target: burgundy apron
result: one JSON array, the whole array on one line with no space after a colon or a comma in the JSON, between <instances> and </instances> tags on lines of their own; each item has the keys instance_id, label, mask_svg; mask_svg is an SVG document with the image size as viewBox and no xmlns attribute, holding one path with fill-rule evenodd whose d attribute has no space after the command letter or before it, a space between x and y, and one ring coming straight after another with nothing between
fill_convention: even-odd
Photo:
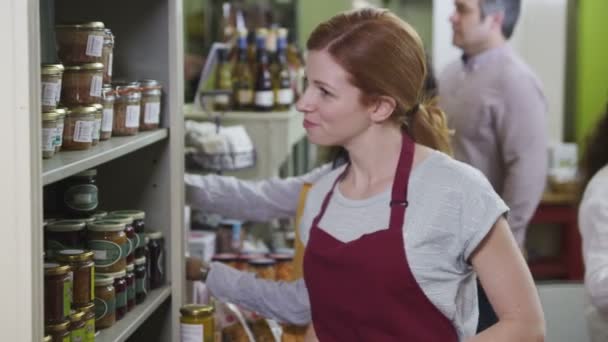
<instances>
[{"instance_id":1,"label":"burgundy apron","mask_svg":"<svg viewBox=\"0 0 608 342\"><path fill-rule=\"evenodd\" d=\"M304 258L304 273L310 299L314 327L319 340L323 342L334 341L381 341L442 342L459 341L456 332L452 324L428 299L414 278L406 258L403 235L404 214L408 204L407 197L408 183L413 161L414 144L407 134L403 134L403 143L392 191L390 225L387 229L364 235L358 239L347 243L339 241L318 227L338 182L344 177L348 168L337 178L332 188L326 195L319 213L313 222Z\"/></svg>"}]
</instances>

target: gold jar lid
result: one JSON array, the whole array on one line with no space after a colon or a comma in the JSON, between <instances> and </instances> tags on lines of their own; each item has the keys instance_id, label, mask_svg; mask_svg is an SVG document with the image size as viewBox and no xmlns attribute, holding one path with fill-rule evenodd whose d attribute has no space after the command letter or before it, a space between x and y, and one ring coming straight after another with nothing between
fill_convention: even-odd
<instances>
[{"instance_id":1,"label":"gold jar lid","mask_svg":"<svg viewBox=\"0 0 608 342\"><path fill-rule=\"evenodd\" d=\"M80 311L86 313L84 314L91 312L91 313L95 313L95 306L94 302L92 302L90 303L82 306L78 306L76 309Z\"/></svg>"},{"instance_id":2,"label":"gold jar lid","mask_svg":"<svg viewBox=\"0 0 608 342\"><path fill-rule=\"evenodd\" d=\"M59 115L57 114L55 110L51 111L43 112L42 116L42 120L45 121L53 121L57 119Z\"/></svg>"},{"instance_id":3,"label":"gold jar lid","mask_svg":"<svg viewBox=\"0 0 608 342\"><path fill-rule=\"evenodd\" d=\"M110 215L116 216L120 215L124 215L132 217L135 220L141 220L145 219L145 212L140 210L120 210L118 211L114 211L110 212Z\"/></svg>"},{"instance_id":4,"label":"gold jar lid","mask_svg":"<svg viewBox=\"0 0 608 342\"><path fill-rule=\"evenodd\" d=\"M252 259L248 261L248 264L255 267L264 267L271 266L277 263L276 262L276 261L272 259L268 258L260 258L256 259Z\"/></svg>"},{"instance_id":5,"label":"gold jar lid","mask_svg":"<svg viewBox=\"0 0 608 342\"><path fill-rule=\"evenodd\" d=\"M45 331L52 334L67 331L69 328L70 322L66 320L66 321L56 324L45 325Z\"/></svg>"},{"instance_id":6,"label":"gold jar lid","mask_svg":"<svg viewBox=\"0 0 608 342\"><path fill-rule=\"evenodd\" d=\"M95 275L95 286L104 286L113 285L114 281L114 277Z\"/></svg>"},{"instance_id":7,"label":"gold jar lid","mask_svg":"<svg viewBox=\"0 0 608 342\"><path fill-rule=\"evenodd\" d=\"M192 304L189 304L185 305L180 308L180 312L183 316L192 317L206 317L214 313L214 309L213 306L208 305Z\"/></svg>"},{"instance_id":8,"label":"gold jar lid","mask_svg":"<svg viewBox=\"0 0 608 342\"><path fill-rule=\"evenodd\" d=\"M77 262L93 260L94 255L94 251L88 251L77 249L67 249L63 250L56 251L56 256L57 261L64 262Z\"/></svg>"},{"instance_id":9,"label":"gold jar lid","mask_svg":"<svg viewBox=\"0 0 608 342\"><path fill-rule=\"evenodd\" d=\"M68 108L62 107L58 107L60 108L56 108L55 111L58 115L63 116L65 116L66 115L68 110L66 109Z\"/></svg>"},{"instance_id":10,"label":"gold jar lid","mask_svg":"<svg viewBox=\"0 0 608 342\"><path fill-rule=\"evenodd\" d=\"M101 63L95 62L97 63L87 63L76 65L65 66L65 71L92 71L90 70L97 71L102 71L103 69L103 64Z\"/></svg>"},{"instance_id":11,"label":"gold jar lid","mask_svg":"<svg viewBox=\"0 0 608 342\"><path fill-rule=\"evenodd\" d=\"M132 216L128 215L123 215L115 214L112 212L111 212L103 219L106 219L120 222L126 225L128 224L132 224L134 220Z\"/></svg>"},{"instance_id":12,"label":"gold jar lid","mask_svg":"<svg viewBox=\"0 0 608 342\"><path fill-rule=\"evenodd\" d=\"M108 215L108 212L106 211L98 211L91 215L93 216L90 216L96 220L98 220L104 218Z\"/></svg>"},{"instance_id":13,"label":"gold jar lid","mask_svg":"<svg viewBox=\"0 0 608 342\"><path fill-rule=\"evenodd\" d=\"M142 258L135 259L135 265L142 265L146 263L146 258L144 257L140 257Z\"/></svg>"},{"instance_id":14,"label":"gold jar lid","mask_svg":"<svg viewBox=\"0 0 608 342\"><path fill-rule=\"evenodd\" d=\"M90 105L95 108L96 108L96 112L95 114L99 115L103 115L103 105L101 104L97 104L98 103Z\"/></svg>"},{"instance_id":15,"label":"gold jar lid","mask_svg":"<svg viewBox=\"0 0 608 342\"><path fill-rule=\"evenodd\" d=\"M81 220L58 220L60 221L55 221L51 223L46 226L46 230L53 232L70 232L83 230L87 224Z\"/></svg>"},{"instance_id":16,"label":"gold jar lid","mask_svg":"<svg viewBox=\"0 0 608 342\"><path fill-rule=\"evenodd\" d=\"M152 240L155 240L160 239L163 237L163 233L160 231L146 231L146 237L147 237Z\"/></svg>"},{"instance_id":17,"label":"gold jar lid","mask_svg":"<svg viewBox=\"0 0 608 342\"><path fill-rule=\"evenodd\" d=\"M117 220L113 220L109 218L105 219L95 221L88 226L88 231L99 232L119 232L125 230L125 224L122 222Z\"/></svg>"},{"instance_id":18,"label":"gold jar lid","mask_svg":"<svg viewBox=\"0 0 608 342\"><path fill-rule=\"evenodd\" d=\"M76 312L72 312L69 317L71 322L74 323L76 323L80 321L84 318L85 314L84 312L80 311L74 311Z\"/></svg>"},{"instance_id":19,"label":"gold jar lid","mask_svg":"<svg viewBox=\"0 0 608 342\"><path fill-rule=\"evenodd\" d=\"M75 24L63 24L55 25L56 29L72 29L93 30L104 30L105 26L103 22L95 21L93 22L87 22Z\"/></svg>"},{"instance_id":20,"label":"gold jar lid","mask_svg":"<svg viewBox=\"0 0 608 342\"><path fill-rule=\"evenodd\" d=\"M112 273L100 273L102 272L96 273L96 274L100 276L110 277L114 279L118 278L122 278L126 277L126 270L127 269Z\"/></svg>"},{"instance_id":21,"label":"gold jar lid","mask_svg":"<svg viewBox=\"0 0 608 342\"><path fill-rule=\"evenodd\" d=\"M52 336L50 335L48 335L43 338L43 342L52 342Z\"/></svg>"},{"instance_id":22,"label":"gold jar lid","mask_svg":"<svg viewBox=\"0 0 608 342\"><path fill-rule=\"evenodd\" d=\"M133 272L134 270L134 264L130 263L132 264L127 264L126 268L127 272Z\"/></svg>"},{"instance_id":23,"label":"gold jar lid","mask_svg":"<svg viewBox=\"0 0 608 342\"><path fill-rule=\"evenodd\" d=\"M71 271L71 267L67 265L63 265L56 263L45 263L44 266L44 275L47 276L62 275L67 274Z\"/></svg>"},{"instance_id":24,"label":"gold jar lid","mask_svg":"<svg viewBox=\"0 0 608 342\"><path fill-rule=\"evenodd\" d=\"M42 75L54 75L63 73L64 69L64 68L63 64L42 64L41 67L41 71Z\"/></svg>"},{"instance_id":25,"label":"gold jar lid","mask_svg":"<svg viewBox=\"0 0 608 342\"><path fill-rule=\"evenodd\" d=\"M92 106L77 106L79 107L75 107L68 109L67 114L68 115L83 115L94 114L97 112L97 108Z\"/></svg>"}]
</instances>

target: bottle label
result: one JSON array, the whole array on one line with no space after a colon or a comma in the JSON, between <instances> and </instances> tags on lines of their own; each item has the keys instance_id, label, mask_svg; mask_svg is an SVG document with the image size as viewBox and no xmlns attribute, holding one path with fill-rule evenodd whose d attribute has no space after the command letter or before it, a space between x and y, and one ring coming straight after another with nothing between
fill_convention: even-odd
<instances>
[{"instance_id":1,"label":"bottle label","mask_svg":"<svg viewBox=\"0 0 608 342\"><path fill-rule=\"evenodd\" d=\"M100 57L102 56L103 43L104 37L102 36L93 35L89 35L87 41L86 52L85 52L87 56Z\"/></svg>"},{"instance_id":2,"label":"bottle label","mask_svg":"<svg viewBox=\"0 0 608 342\"><path fill-rule=\"evenodd\" d=\"M94 123L93 121L76 121L74 131L73 137L73 141L76 142L88 143L92 142Z\"/></svg>"},{"instance_id":3,"label":"bottle label","mask_svg":"<svg viewBox=\"0 0 608 342\"><path fill-rule=\"evenodd\" d=\"M102 76L96 76L98 75L91 77L91 81L90 96L93 97L101 97L102 87L102 83L103 81Z\"/></svg>"},{"instance_id":4,"label":"bottle label","mask_svg":"<svg viewBox=\"0 0 608 342\"><path fill-rule=\"evenodd\" d=\"M54 151L55 149L57 130L56 128L43 128L42 131L42 150L46 152L49 151Z\"/></svg>"},{"instance_id":5,"label":"bottle label","mask_svg":"<svg viewBox=\"0 0 608 342\"><path fill-rule=\"evenodd\" d=\"M113 125L113 121L114 113L113 108L108 108L110 109L103 109L103 114L101 126L101 131L104 132L112 132Z\"/></svg>"},{"instance_id":6,"label":"bottle label","mask_svg":"<svg viewBox=\"0 0 608 342\"><path fill-rule=\"evenodd\" d=\"M101 298L97 297L96 297L94 301L95 307L95 317L96 321L101 319L107 315L112 313L115 312L116 304L116 298L114 297L107 301Z\"/></svg>"},{"instance_id":7,"label":"bottle label","mask_svg":"<svg viewBox=\"0 0 608 342\"><path fill-rule=\"evenodd\" d=\"M70 209L78 211L90 211L95 209L98 205L98 189L95 185L89 184L81 184L79 185L74 185L67 189L64 195L64 202Z\"/></svg>"},{"instance_id":8,"label":"bottle label","mask_svg":"<svg viewBox=\"0 0 608 342\"><path fill-rule=\"evenodd\" d=\"M181 335L181 342L200 342L204 340L204 328L203 324L190 324L180 323L181 329L180 328Z\"/></svg>"},{"instance_id":9,"label":"bottle label","mask_svg":"<svg viewBox=\"0 0 608 342\"><path fill-rule=\"evenodd\" d=\"M289 105L293 104L294 98L294 94L292 89L291 88L287 88L285 89L280 89L278 92L278 103L282 105Z\"/></svg>"},{"instance_id":10,"label":"bottle label","mask_svg":"<svg viewBox=\"0 0 608 342\"><path fill-rule=\"evenodd\" d=\"M216 95L214 99L214 102L217 104L224 105L228 105L230 101L230 99L229 95L221 94L223 95Z\"/></svg>"},{"instance_id":11,"label":"bottle label","mask_svg":"<svg viewBox=\"0 0 608 342\"><path fill-rule=\"evenodd\" d=\"M150 103L146 103L145 106L144 123L147 124L158 124L160 120L160 103L158 102L152 102Z\"/></svg>"},{"instance_id":12,"label":"bottle label","mask_svg":"<svg viewBox=\"0 0 608 342\"><path fill-rule=\"evenodd\" d=\"M113 242L105 240L89 240L88 243L88 248L94 252L94 256L95 266L99 266L104 267L110 266L118 262L124 257L123 252L123 248L119 245Z\"/></svg>"},{"instance_id":13,"label":"bottle label","mask_svg":"<svg viewBox=\"0 0 608 342\"><path fill-rule=\"evenodd\" d=\"M138 105L128 105L126 111L126 119L125 126L128 128L138 128L139 126L140 110L140 106Z\"/></svg>"},{"instance_id":14,"label":"bottle label","mask_svg":"<svg viewBox=\"0 0 608 342\"><path fill-rule=\"evenodd\" d=\"M266 91L256 91L255 96L255 104L256 106L265 107L273 107L274 103L274 96L273 91L270 90Z\"/></svg>"},{"instance_id":15,"label":"bottle label","mask_svg":"<svg viewBox=\"0 0 608 342\"><path fill-rule=\"evenodd\" d=\"M42 92L41 90L42 98L42 105L49 106L55 106L57 103L57 91L58 91L57 87L57 83L45 82L41 82L42 88Z\"/></svg>"},{"instance_id":16,"label":"bottle label","mask_svg":"<svg viewBox=\"0 0 608 342\"><path fill-rule=\"evenodd\" d=\"M253 91L251 90L239 90L237 94L237 99L239 104L244 105L251 105L253 102Z\"/></svg>"}]
</instances>

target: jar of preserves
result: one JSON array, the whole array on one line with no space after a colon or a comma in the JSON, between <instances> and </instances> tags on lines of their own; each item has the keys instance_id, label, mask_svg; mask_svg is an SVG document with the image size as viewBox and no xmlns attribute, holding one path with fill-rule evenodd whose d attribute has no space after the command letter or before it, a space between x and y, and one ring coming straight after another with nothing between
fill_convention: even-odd
<instances>
[{"instance_id":1,"label":"jar of preserves","mask_svg":"<svg viewBox=\"0 0 608 342\"><path fill-rule=\"evenodd\" d=\"M105 83L111 83L113 64L113 53L114 41L115 37L110 29L106 28L104 31L104 36L102 54L102 63L104 64L103 81Z\"/></svg>"},{"instance_id":2,"label":"jar of preserves","mask_svg":"<svg viewBox=\"0 0 608 342\"><path fill-rule=\"evenodd\" d=\"M215 309L209 305L188 304L183 306L180 310L181 315L180 319L181 341L184 342L194 341L211 342L215 342L215 326L213 314Z\"/></svg>"},{"instance_id":3,"label":"jar of preserves","mask_svg":"<svg viewBox=\"0 0 608 342\"><path fill-rule=\"evenodd\" d=\"M51 342L71 342L69 327L70 327L70 320L66 320L59 323L53 324L47 324L45 327L45 334L51 335Z\"/></svg>"},{"instance_id":4,"label":"jar of preserves","mask_svg":"<svg viewBox=\"0 0 608 342\"><path fill-rule=\"evenodd\" d=\"M96 112L94 114L94 122L92 138L92 145L94 146L98 144L100 140L101 127L103 114L103 105L99 104L93 104L92 106L96 108Z\"/></svg>"},{"instance_id":5,"label":"jar of preserves","mask_svg":"<svg viewBox=\"0 0 608 342\"><path fill-rule=\"evenodd\" d=\"M84 318L86 313L79 311L73 311L70 316L70 334L71 342L84 342L86 333L85 330L85 322Z\"/></svg>"},{"instance_id":6,"label":"jar of preserves","mask_svg":"<svg viewBox=\"0 0 608 342\"><path fill-rule=\"evenodd\" d=\"M136 305L142 304L145 299L147 295L147 278L146 261L146 257L140 258L135 260L135 268L134 270L136 286Z\"/></svg>"},{"instance_id":7,"label":"jar of preserves","mask_svg":"<svg viewBox=\"0 0 608 342\"><path fill-rule=\"evenodd\" d=\"M214 262L219 262L227 265L234 268L237 268L238 264L239 257L237 254L231 253L221 253L213 255L212 260Z\"/></svg>"},{"instance_id":8,"label":"jar of preserves","mask_svg":"<svg viewBox=\"0 0 608 342\"><path fill-rule=\"evenodd\" d=\"M137 82L127 84L123 83L118 83L115 88L115 102L114 109L113 136L126 136L135 135L139 132L140 116L140 111L141 91Z\"/></svg>"},{"instance_id":9,"label":"jar of preserves","mask_svg":"<svg viewBox=\"0 0 608 342\"><path fill-rule=\"evenodd\" d=\"M119 321L126 315L127 311L127 297L128 295L127 290L126 269L121 271L113 273L98 273L99 276L113 277L114 281L113 285L115 289L116 303L115 309L116 311L116 320Z\"/></svg>"},{"instance_id":10,"label":"jar of preserves","mask_svg":"<svg viewBox=\"0 0 608 342\"><path fill-rule=\"evenodd\" d=\"M128 264L126 270L126 274L127 296L127 312L131 311L135 307L136 301L136 284L134 270L134 264Z\"/></svg>"},{"instance_id":11,"label":"jar of preserves","mask_svg":"<svg viewBox=\"0 0 608 342\"><path fill-rule=\"evenodd\" d=\"M85 314L83 319L84 319L85 324L84 328L85 332L84 342L95 342L95 306L94 301L84 306L77 307L77 309Z\"/></svg>"},{"instance_id":12,"label":"jar of preserves","mask_svg":"<svg viewBox=\"0 0 608 342\"><path fill-rule=\"evenodd\" d=\"M94 265L93 258L94 254L92 251L88 251L77 249L67 249L58 251L55 258L60 263L69 265L72 269L73 275L73 304L76 306L84 306L90 303L94 300Z\"/></svg>"},{"instance_id":13,"label":"jar of preserves","mask_svg":"<svg viewBox=\"0 0 608 342\"><path fill-rule=\"evenodd\" d=\"M55 152L59 152L61 149L63 142L63 136L65 123L65 119L67 111L65 108L57 108L55 111L57 115L57 126L55 138Z\"/></svg>"},{"instance_id":14,"label":"jar of preserves","mask_svg":"<svg viewBox=\"0 0 608 342\"><path fill-rule=\"evenodd\" d=\"M66 65L63 76L63 82L61 96L61 102L69 107L74 106L84 106L96 103L101 103L102 78L103 70L103 63L86 63L88 64L70 65Z\"/></svg>"},{"instance_id":15,"label":"jar of preserves","mask_svg":"<svg viewBox=\"0 0 608 342\"><path fill-rule=\"evenodd\" d=\"M149 243L147 244L149 252L149 271L148 278L149 276L150 289L155 289L161 287L165 282L165 256L164 258L165 252L163 233L159 231L148 232Z\"/></svg>"},{"instance_id":16,"label":"jar of preserves","mask_svg":"<svg viewBox=\"0 0 608 342\"><path fill-rule=\"evenodd\" d=\"M61 200L64 205L65 211L69 213L69 216L81 218L90 218L95 211L98 205L97 173L96 169L89 169L68 178L62 183L63 187L63 190L61 194Z\"/></svg>"},{"instance_id":17,"label":"jar of preserves","mask_svg":"<svg viewBox=\"0 0 608 342\"><path fill-rule=\"evenodd\" d=\"M133 227L137 235L136 239L135 250L135 258L140 258L144 256L144 250L145 224L145 212L140 210L120 210L111 212L112 215L123 215L130 216L133 220Z\"/></svg>"},{"instance_id":18,"label":"jar of preserves","mask_svg":"<svg viewBox=\"0 0 608 342\"><path fill-rule=\"evenodd\" d=\"M44 297L45 303L44 307L45 313L45 321L47 324L56 323L61 323L67 319L71 310L71 268L67 265L61 265L57 263L44 263Z\"/></svg>"},{"instance_id":19,"label":"jar of preserves","mask_svg":"<svg viewBox=\"0 0 608 342\"><path fill-rule=\"evenodd\" d=\"M258 278L269 280L275 280L276 276L275 269L274 267L276 262L272 259L266 258L261 258L259 259L255 259L249 260L249 270L257 275Z\"/></svg>"},{"instance_id":20,"label":"jar of preserves","mask_svg":"<svg viewBox=\"0 0 608 342\"><path fill-rule=\"evenodd\" d=\"M105 218L109 220L119 221L125 225L124 231L127 237L128 241L128 247L127 251L126 260L127 264L134 262L135 258L134 251L138 243L137 239L137 235L134 229L134 221L132 217L127 215L123 215L115 214L115 212L112 212Z\"/></svg>"},{"instance_id":21,"label":"jar of preserves","mask_svg":"<svg viewBox=\"0 0 608 342\"><path fill-rule=\"evenodd\" d=\"M88 106L86 107L75 107L68 110L67 111L65 119L65 125L63 133L63 140L62 149L67 150L88 150L92 145L95 115L97 109L94 107Z\"/></svg>"},{"instance_id":22,"label":"jar of preserves","mask_svg":"<svg viewBox=\"0 0 608 342\"><path fill-rule=\"evenodd\" d=\"M62 25L56 25L56 32L57 46L59 59L65 63L71 64L76 63L81 63L102 62L102 54L104 35L104 31L105 25L101 22L87 22L78 24Z\"/></svg>"},{"instance_id":23,"label":"jar of preserves","mask_svg":"<svg viewBox=\"0 0 608 342\"><path fill-rule=\"evenodd\" d=\"M116 315L115 310L116 302L115 289L113 285L114 281L113 277L101 276L97 275L95 279L95 299L94 303L95 307L95 326L97 330L105 329L110 327L116 323Z\"/></svg>"},{"instance_id":24,"label":"jar of preserves","mask_svg":"<svg viewBox=\"0 0 608 342\"><path fill-rule=\"evenodd\" d=\"M275 261L275 272L277 281L290 281L294 280L293 259L293 254L280 254L270 254L269 257Z\"/></svg>"},{"instance_id":25,"label":"jar of preserves","mask_svg":"<svg viewBox=\"0 0 608 342\"><path fill-rule=\"evenodd\" d=\"M85 245L85 231L86 223L80 220L61 220L48 223L45 227L44 235L45 245L45 250L48 258L54 258L57 251L67 249L83 249Z\"/></svg>"},{"instance_id":26,"label":"jar of preserves","mask_svg":"<svg viewBox=\"0 0 608 342\"><path fill-rule=\"evenodd\" d=\"M237 269L243 271L248 271L249 269L249 263L251 260L258 259L264 259L266 255L259 253L243 253L239 254L238 259L236 266Z\"/></svg>"},{"instance_id":27,"label":"jar of preserves","mask_svg":"<svg viewBox=\"0 0 608 342\"><path fill-rule=\"evenodd\" d=\"M41 67L41 95L42 111L45 112L55 110L60 98L62 79L64 68L62 64L43 64Z\"/></svg>"},{"instance_id":28,"label":"jar of preserves","mask_svg":"<svg viewBox=\"0 0 608 342\"><path fill-rule=\"evenodd\" d=\"M115 100L114 91L110 84L104 84L102 90L102 96L103 114L102 119L100 136L100 140L106 140L110 139L112 135L112 131L114 116L114 106Z\"/></svg>"},{"instance_id":29,"label":"jar of preserves","mask_svg":"<svg viewBox=\"0 0 608 342\"><path fill-rule=\"evenodd\" d=\"M100 220L92 223L87 230L87 245L95 254L94 259L97 273L113 273L126 269L126 254L128 251L128 240L124 232L125 224L119 221L107 220Z\"/></svg>"},{"instance_id":30,"label":"jar of preserves","mask_svg":"<svg viewBox=\"0 0 608 342\"><path fill-rule=\"evenodd\" d=\"M55 110L48 112L44 112L42 116L42 147L42 155L44 159L52 158L54 156L56 147L55 148L57 129L57 115Z\"/></svg>"},{"instance_id":31,"label":"jar of preserves","mask_svg":"<svg viewBox=\"0 0 608 342\"><path fill-rule=\"evenodd\" d=\"M160 123L161 97L161 87L158 81L154 80L143 80L140 81L142 89L140 124L140 130L144 131L158 128Z\"/></svg>"}]
</instances>

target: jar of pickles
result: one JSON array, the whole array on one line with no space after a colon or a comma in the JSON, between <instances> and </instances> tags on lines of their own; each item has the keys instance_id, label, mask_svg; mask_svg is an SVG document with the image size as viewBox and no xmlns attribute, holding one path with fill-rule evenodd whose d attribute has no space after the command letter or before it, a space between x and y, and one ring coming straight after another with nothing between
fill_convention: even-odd
<instances>
[{"instance_id":1,"label":"jar of pickles","mask_svg":"<svg viewBox=\"0 0 608 342\"><path fill-rule=\"evenodd\" d=\"M147 295L147 276L146 261L146 257L140 258L135 260L135 270L134 270L136 286L136 304L141 304L145 299Z\"/></svg>"},{"instance_id":2,"label":"jar of pickles","mask_svg":"<svg viewBox=\"0 0 608 342\"><path fill-rule=\"evenodd\" d=\"M90 106L78 107L71 108L67 111L65 119L65 125L63 133L63 142L62 149L67 150L87 150L92 146L93 134L95 123L95 114L98 110L94 107Z\"/></svg>"},{"instance_id":3,"label":"jar of pickles","mask_svg":"<svg viewBox=\"0 0 608 342\"><path fill-rule=\"evenodd\" d=\"M102 90L102 96L103 114L102 119L100 136L100 140L108 140L112 136L112 132L114 116L114 104L115 100L114 91L110 84L104 84Z\"/></svg>"},{"instance_id":4,"label":"jar of pickles","mask_svg":"<svg viewBox=\"0 0 608 342\"><path fill-rule=\"evenodd\" d=\"M85 331L85 335L84 342L95 342L95 306L94 301L84 306L79 307L76 309L84 313L84 317L83 319L85 323L84 329Z\"/></svg>"},{"instance_id":5,"label":"jar of pickles","mask_svg":"<svg viewBox=\"0 0 608 342\"><path fill-rule=\"evenodd\" d=\"M98 273L99 276L113 277L114 281L113 286L114 286L116 299L116 321L123 319L127 312L127 290L126 273L126 269L118 272L112 273Z\"/></svg>"},{"instance_id":6,"label":"jar of pickles","mask_svg":"<svg viewBox=\"0 0 608 342\"><path fill-rule=\"evenodd\" d=\"M61 265L57 263L44 263L44 301L45 321L47 324L64 322L69 316L71 310L72 282L71 266Z\"/></svg>"},{"instance_id":7,"label":"jar of pickles","mask_svg":"<svg viewBox=\"0 0 608 342\"><path fill-rule=\"evenodd\" d=\"M61 101L64 105L71 106L84 106L96 103L101 103L103 63L86 63L88 64L66 65L63 76L63 82L61 96Z\"/></svg>"},{"instance_id":8,"label":"jar of pickles","mask_svg":"<svg viewBox=\"0 0 608 342\"><path fill-rule=\"evenodd\" d=\"M84 342L86 333L85 328L85 313L80 311L73 311L70 316L70 334L71 342Z\"/></svg>"},{"instance_id":9,"label":"jar of pickles","mask_svg":"<svg viewBox=\"0 0 608 342\"><path fill-rule=\"evenodd\" d=\"M102 52L102 63L104 64L103 81L105 83L111 83L113 64L113 55L114 41L115 37L110 29L106 28L104 31L103 47Z\"/></svg>"},{"instance_id":10,"label":"jar of pickles","mask_svg":"<svg viewBox=\"0 0 608 342\"><path fill-rule=\"evenodd\" d=\"M154 80L142 80L141 82L142 96L141 101L140 130L144 131L158 128L160 123L161 95L161 87L158 81Z\"/></svg>"},{"instance_id":11,"label":"jar of pickles","mask_svg":"<svg viewBox=\"0 0 608 342\"><path fill-rule=\"evenodd\" d=\"M113 285L114 281L113 277L101 276L96 276L95 281L95 325L96 329L99 330L108 328L115 324L116 320L116 311L115 313L116 300L115 289Z\"/></svg>"},{"instance_id":12,"label":"jar of pickles","mask_svg":"<svg viewBox=\"0 0 608 342\"><path fill-rule=\"evenodd\" d=\"M127 311L131 311L135 307L136 301L136 284L134 270L134 264L128 264L126 270L126 274L127 296Z\"/></svg>"},{"instance_id":13,"label":"jar of pickles","mask_svg":"<svg viewBox=\"0 0 608 342\"><path fill-rule=\"evenodd\" d=\"M128 251L128 240L124 232L125 228L125 224L119 221L107 220L100 220L92 223L87 230L87 244L90 249L94 251L94 258L96 270L101 273L113 273L126 269L126 254Z\"/></svg>"},{"instance_id":14,"label":"jar of pickles","mask_svg":"<svg viewBox=\"0 0 608 342\"><path fill-rule=\"evenodd\" d=\"M128 241L128 247L127 251L126 260L127 264L134 262L135 258L134 254L135 248L138 245L137 236L134 229L134 221L132 217L127 215L122 215L114 214L117 212L111 212L105 219L117 221L123 223L125 227L124 231L127 237Z\"/></svg>"},{"instance_id":15,"label":"jar of pickles","mask_svg":"<svg viewBox=\"0 0 608 342\"><path fill-rule=\"evenodd\" d=\"M73 304L76 306L85 306L94 301L94 265L93 258L94 254L92 251L88 251L76 249L59 250L56 255L56 260L61 263L69 265L72 269L73 275Z\"/></svg>"},{"instance_id":16,"label":"jar of pickles","mask_svg":"<svg viewBox=\"0 0 608 342\"><path fill-rule=\"evenodd\" d=\"M98 144L100 140L101 127L103 114L103 105L99 104L93 104L92 106L96 108L96 112L94 114L94 122L92 138L92 145L94 146Z\"/></svg>"},{"instance_id":17,"label":"jar of pickles","mask_svg":"<svg viewBox=\"0 0 608 342\"><path fill-rule=\"evenodd\" d=\"M51 342L71 342L70 333L69 327L70 327L70 320L66 320L59 323L53 324L47 324L45 327L45 333L51 336Z\"/></svg>"},{"instance_id":18,"label":"jar of pickles","mask_svg":"<svg viewBox=\"0 0 608 342\"><path fill-rule=\"evenodd\" d=\"M62 82L62 77L64 70L63 64L43 64L41 67L41 95L42 111L45 112L54 110L59 102Z\"/></svg>"},{"instance_id":19,"label":"jar of pickles","mask_svg":"<svg viewBox=\"0 0 608 342\"><path fill-rule=\"evenodd\" d=\"M67 111L65 108L57 108L55 111L57 115L57 121L56 119L57 125L55 141L55 152L59 152L61 149L63 142L63 135L64 131L65 119Z\"/></svg>"},{"instance_id":20,"label":"jar of pickles","mask_svg":"<svg viewBox=\"0 0 608 342\"><path fill-rule=\"evenodd\" d=\"M44 233L45 249L48 258L53 258L57 251L67 249L83 249L85 244L85 231L86 223L80 220L60 220L58 221L54 221L46 225Z\"/></svg>"},{"instance_id":21,"label":"jar of pickles","mask_svg":"<svg viewBox=\"0 0 608 342\"><path fill-rule=\"evenodd\" d=\"M139 130L140 120L140 112L141 90L138 82L126 83L118 83L115 88L114 122L113 123L113 135L118 136L128 136L137 134Z\"/></svg>"},{"instance_id":22,"label":"jar of pickles","mask_svg":"<svg viewBox=\"0 0 608 342\"><path fill-rule=\"evenodd\" d=\"M101 22L86 22L82 23L56 26L56 32L57 46L59 59L65 63L73 64L78 63L102 62L102 54L104 38L104 31L105 25Z\"/></svg>"},{"instance_id":23,"label":"jar of pickles","mask_svg":"<svg viewBox=\"0 0 608 342\"><path fill-rule=\"evenodd\" d=\"M215 326L213 314L214 310L212 306L206 305L189 304L184 306L180 310L181 315L180 319L181 341L184 342L192 341L211 342L215 342Z\"/></svg>"},{"instance_id":24,"label":"jar of pickles","mask_svg":"<svg viewBox=\"0 0 608 342\"><path fill-rule=\"evenodd\" d=\"M42 116L42 155L44 159L52 158L55 154L56 146L55 148L57 129L57 115L54 109L48 112L44 112Z\"/></svg>"}]
</instances>

